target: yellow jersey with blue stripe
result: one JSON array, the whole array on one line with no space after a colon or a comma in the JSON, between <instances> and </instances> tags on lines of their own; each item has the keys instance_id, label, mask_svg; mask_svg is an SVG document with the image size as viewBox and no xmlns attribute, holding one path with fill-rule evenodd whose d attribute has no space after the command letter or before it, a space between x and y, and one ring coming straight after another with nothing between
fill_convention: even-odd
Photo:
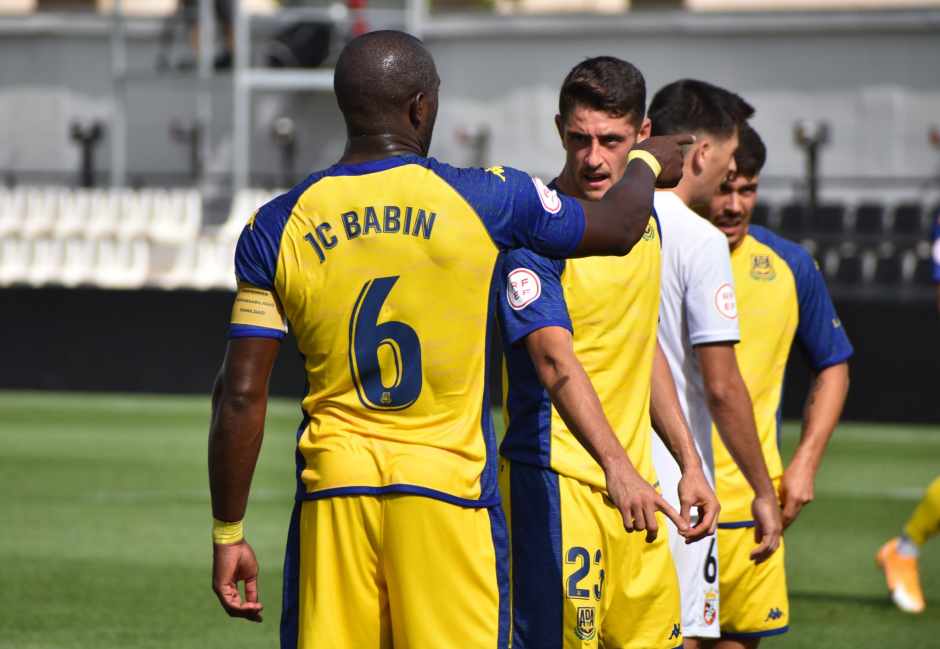
<instances>
[{"instance_id":1,"label":"yellow jersey with blue stripe","mask_svg":"<svg viewBox=\"0 0 940 649\"><path fill-rule=\"evenodd\" d=\"M846 361L854 351L838 317L822 276L812 257L799 245L758 226L750 226L748 235L731 254L731 259L742 339L736 348L738 364L753 403L757 431L770 476L778 487L783 468L778 443L784 374L792 343L796 336L814 371ZM713 437L717 494L721 503L720 525L728 527L751 525L750 505L754 494L713 427Z\"/></svg>"},{"instance_id":2,"label":"yellow jersey with blue stripe","mask_svg":"<svg viewBox=\"0 0 940 649\"><path fill-rule=\"evenodd\" d=\"M602 490L607 489L603 470L569 430L541 384L522 340L531 332L547 326L562 326L572 331L574 351L596 390L608 421L640 474L651 483L655 482L651 453L650 391L653 360L657 337L661 266L661 233L654 213L643 236L626 257L597 257L563 261L553 260L524 249L509 251L502 260L500 310L505 356L505 408L508 429L501 447L501 455L512 461L546 468Z\"/></svg>"},{"instance_id":3,"label":"yellow jersey with blue stripe","mask_svg":"<svg viewBox=\"0 0 940 649\"><path fill-rule=\"evenodd\" d=\"M463 506L486 506L498 503L496 448L485 378L494 317L493 280L499 251L525 245L548 255L564 257L578 247L584 231L584 212L576 200L558 194L524 173L509 168L461 169L413 154L325 169L260 208L241 234L235 255L238 283L256 293L235 312L229 336L284 336L284 327L254 319L253 311L263 312L265 298L276 304L294 335L305 362L307 389L302 405L305 417L297 435L298 497L303 500L350 494L408 493L429 496Z\"/></svg>"}]
</instances>

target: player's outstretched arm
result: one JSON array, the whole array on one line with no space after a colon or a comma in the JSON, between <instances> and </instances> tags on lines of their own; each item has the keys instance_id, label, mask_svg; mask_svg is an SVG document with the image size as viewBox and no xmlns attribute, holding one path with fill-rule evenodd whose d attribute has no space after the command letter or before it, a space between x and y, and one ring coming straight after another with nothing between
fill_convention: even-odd
<instances>
[{"instance_id":1,"label":"player's outstretched arm","mask_svg":"<svg viewBox=\"0 0 940 649\"><path fill-rule=\"evenodd\" d=\"M259 598L258 583L258 566L251 546L242 538L240 523L244 517L250 485L261 444L267 403L268 382L280 344L278 340L269 338L238 338L229 342L222 368L216 380L212 400L212 414L209 438L209 476L213 518L228 529L218 535L214 529L212 586L221 604L229 615L259 622L263 608ZM239 591L239 582L245 582L244 600Z\"/></svg>"},{"instance_id":2,"label":"player's outstretched arm","mask_svg":"<svg viewBox=\"0 0 940 649\"><path fill-rule=\"evenodd\" d=\"M681 180L684 152L683 147L694 142L694 135L671 135L653 137L636 144L632 152L641 152L640 157L634 157L628 165L622 179L610 189L600 201L579 200L586 216L586 225L582 240L572 256L611 255L626 255L642 236L648 223L653 203L653 192L655 187L673 187Z\"/></svg>"},{"instance_id":3,"label":"player's outstretched arm","mask_svg":"<svg viewBox=\"0 0 940 649\"><path fill-rule=\"evenodd\" d=\"M690 528L685 543L698 541L715 532L720 507L716 495L706 479L692 435L681 409L673 377L664 353L657 342L654 354L652 378L650 411L653 427L680 466L682 477L678 486L678 494L680 505L680 515ZM691 509L694 505L699 510L699 520L697 525L691 526Z\"/></svg>"},{"instance_id":4,"label":"player's outstretched arm","mask_svg":"<svg viewBox=\"0 0 940 649\"><path fill-rule=\"evenodd\" d=\"M638 473L611 428L604 414L598 397L586 373L575 355L570 331L562 327L548 326L526 335L525 344L542 384L548 392L553 403L572 432L604 470L609 496L622 515L624 526L628 532L645 531L648 543L658 536L658 524L654 513L659 510L673 520L681 534L685 535L688 527L679 515Z\"/></svg>"},{"instance_id":5,"label":"player's outstretched arm","mask_svg":"<svg viewBox=\"0 0 940 649\"><path fill-rule=\"evenodd\" d=\"M781 513L776 494L765 463L756 430L752 403L737 363L733 345L729 342L699 345L695 347L703 377L709 409L722 440L755 493L752 509L758 546L751 553L751 559L758 563L767 559L778 548L782 531Z\"/></svg>"},{"instance_id":6,"label":"player's outstretched arm","mask_svg":"<svg viewBox=\"0 0 940 649\"><path fill-rule=\"evenodd\" d=\"M805 405L801 439L790 463L784 472L781 484L781 496L783 507L783 524L785 528L794 522L804 506L814 499L814 480L830 438L839 420L849 390L849 373L847 361L823 369L815 377Z\"/></svg>"}]
</instances>

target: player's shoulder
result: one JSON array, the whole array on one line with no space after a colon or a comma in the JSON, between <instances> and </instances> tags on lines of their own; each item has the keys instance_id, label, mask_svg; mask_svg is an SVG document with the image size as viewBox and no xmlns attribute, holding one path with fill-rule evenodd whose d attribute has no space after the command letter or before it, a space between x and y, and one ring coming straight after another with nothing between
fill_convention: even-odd
<instances>
[{"instance_id":1,"label":"player's shoulder","mask_svg":"<svg viewBox=\"0 0 940 649\"><path fill-rule=\"evenodd\" d=\"M550 258L526 248L514 248L503 253L502 266L505 275L519 269L529 269L542 274L548 273L560 275L564 270L566 263L564 259L558 259Z\"/></svg>"},{"instance_id":2,"label":"player's shoulder","mask_svg":"<svg viewBox=\"0 0 940 649\"><path fill-rule=\"evenodd\" d=\"M654 212L664 231L668 233L669 237L676 237L681 241L712 241L725 240L724 234L709 222L683 203L681 199L672 192L664 191L657 191L654 195Z\"/></svg>"},{"instance_id":3,"label":"player's shoulder","mask_svg":"<svg viewBox=\"0 0 940 649\"><path fill-rule=\"evenodd\" d=\"M490 195L504 191L515 191L521 183L531 184L533 180L529 174L509 166L501 165L495 165L487 167L458 167L440 161L434 158L427 158L427 168L462 194L468 194L475 197L479 193Z\"/></svg>"},{"instance_id":4,"label":"player's shoulder","mask_svg":"<svg viewBox=\"0 0 940 649\"><path fill-rule=\"evenodd\" d=\"M324 178L330 176L339 165L333 166L313 173L290 189L277 195L261 205L249 219L247 226L249 231L259 230L265 233L271 234L282 231L287 221L290 217L301 198L308 190Z\"/></svg>"}]
</instances>

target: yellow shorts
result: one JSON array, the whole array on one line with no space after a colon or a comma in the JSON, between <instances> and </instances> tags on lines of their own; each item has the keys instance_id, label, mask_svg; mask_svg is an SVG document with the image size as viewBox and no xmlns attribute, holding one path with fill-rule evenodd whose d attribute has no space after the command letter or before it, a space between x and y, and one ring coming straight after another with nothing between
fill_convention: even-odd
<instances>
[{"instance_id":1,"label":"yellow shorts","mask_svg":"<svg viewBox=\"0 0 940 649\"><path fill-rule=\"evenodd\" d=\"M388 494L335 496L296 504L291 522L284 572L284 607L281 623L281 649L361 649L466 647L484 649L508 647L509 619L508 538L501 508L466 508L424 496Z\"/></svg>"},{"instance_id":2,"label":"yellow shorts","mask_svg":"<svg viewBox=\"0 0 940 649\"><path fill-rule=\"evenodd\" d=\"M756 545L753 527L723 527L719 525L718 533L720 606L720 622L722 637L741 639L757 638L782 634L788 630L789 608L784 557L784 544L782 538L779 549L766 561L758 565L749 558L750 553Z\"/></svg>"},{"instance_id":3,"label":"yellow shorts","mask_svg":"<svg viewBox=\"0 0 940 649\"><path fill-rule=\"evenodd\" d=\"M602 491L546 469L502 460L500 466L500 486L509 523L512 549L513 649L580 649L606 647L629 649L672 649L682 645L679 586L669 547L664 518L659 518L660 534L654 543L645 543L645 534L625 532L619 512Z\"/></svg>"}]
</instances>

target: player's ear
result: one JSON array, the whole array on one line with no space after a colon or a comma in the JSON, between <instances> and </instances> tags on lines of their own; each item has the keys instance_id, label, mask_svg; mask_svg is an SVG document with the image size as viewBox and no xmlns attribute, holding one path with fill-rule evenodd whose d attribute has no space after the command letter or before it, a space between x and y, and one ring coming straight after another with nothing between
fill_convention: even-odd
<instances>
[{"instance_id":1,"label":"player's ear","mask_svg":"<svg viewBox=\"0 0 940 649\"><path fill-rule=\"evenodd\" d=\"M560 114L555 114L555 122L556 128L563 146L564 144L564 124L562 118Z\"/></svg>"},{"instance_id":2,"label":"player's ear","mask_svg":"<svg viewBox=\"0 0 940 649\"><path fill-rule=\"evenodd\" d=\"M412 99L409 105L409 118L412 125L416 130L419 129L426 119L429 108L427 98L423 92L418 92Z\"/></svg>"},{"instance_id":3,"label":"player's ear","mask_svg":"<svg viewBox=\"0 0 940 649\"><path fill-rule=\"evenodd\" d=\"M637 142L641 142L649 138L651 133L651 120L647 117L643 119L643 120L638 131L637 136Z\"/></svg>"},{"instance_id":4,"label":"player's ear","mask_svg":"<svg viewBox=\"0 0 940 649\"><path fill-rule=\"evenodd\" d=\"M712 153L710 143L707 138L700 138L692 145L691 158L691 163L693 171L698 175L705 167L705 163L708 156Z\"/></svg>"}]
</instances>

